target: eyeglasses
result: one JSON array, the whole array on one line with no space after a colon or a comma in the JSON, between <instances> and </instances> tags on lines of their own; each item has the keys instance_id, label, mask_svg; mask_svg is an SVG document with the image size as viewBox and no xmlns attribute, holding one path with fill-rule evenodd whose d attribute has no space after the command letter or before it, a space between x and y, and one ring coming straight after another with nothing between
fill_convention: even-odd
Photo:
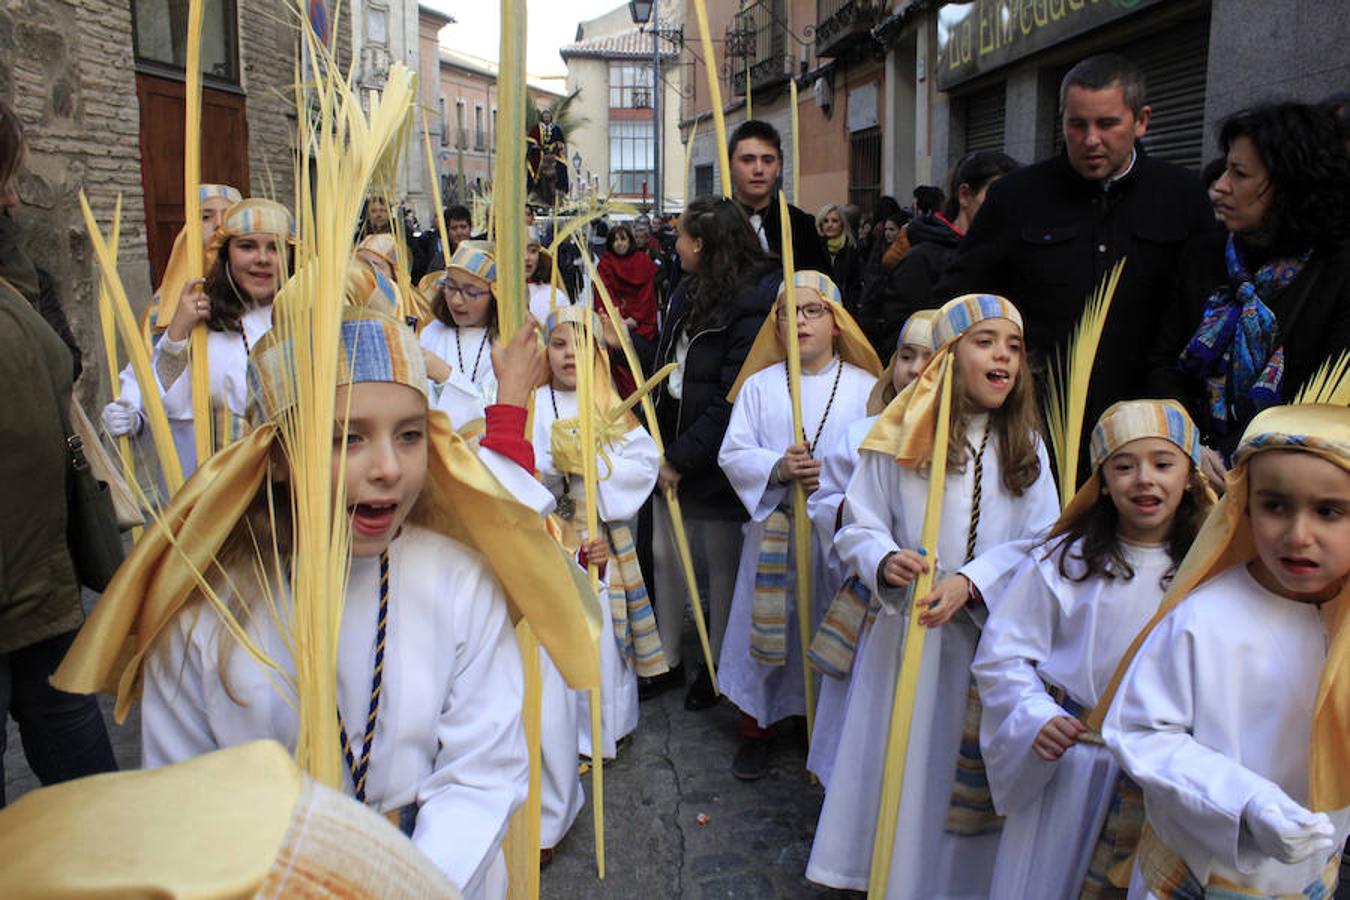
<instances>
[{"instance_id":1,"label":"eyeglasses","mask_svg":"<svg viewBox=\"0 0 1350 900\"><path fill-rule=\"evenodd\" d=\"M817 302L797 304L797 313L808 321L813 321L821 318L830 310L826 304ZM776 315L779 322L787 320L787 308L785 304L778 306Z\"/></svg>"},{"instance_id":2,"label":"eyeglasses","mask_svg":"<svg viewBox=\"0 0 1350 900\"><path fill-rule=\"evenodd\" d=\"M465 286L448 279L442 279L440 282L441 289L448 295L458 293L470 302L475 302L489 296L492 291Z\"/></svg>"}]
</instances>

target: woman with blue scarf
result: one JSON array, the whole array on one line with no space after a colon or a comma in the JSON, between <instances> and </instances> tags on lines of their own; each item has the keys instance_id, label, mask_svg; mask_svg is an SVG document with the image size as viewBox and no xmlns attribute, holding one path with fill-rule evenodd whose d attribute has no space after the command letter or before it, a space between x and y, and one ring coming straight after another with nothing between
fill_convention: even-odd
<instances>
[{"instance_id":1,"label":"woman with blue scarf","mask_svg":"<svg viewBox=\"0 0 1350 900\"><path fill-rule=\"evenodd\" d=\"M1276 103L1241 111L1222 123L1219 139L1226 156L1226 169L1210 189L1210 197L1226 232L1196 239L1182 256L1178 298L1171 320L1163 324L1153 355L1151 394L1175 396L1187 404L1209 447L1227 459L1247 423L1262 409L1287 402L1324 362L1350 349L1350 160L1330 110L1296 103Z\"/></svg>"}]
</instances>

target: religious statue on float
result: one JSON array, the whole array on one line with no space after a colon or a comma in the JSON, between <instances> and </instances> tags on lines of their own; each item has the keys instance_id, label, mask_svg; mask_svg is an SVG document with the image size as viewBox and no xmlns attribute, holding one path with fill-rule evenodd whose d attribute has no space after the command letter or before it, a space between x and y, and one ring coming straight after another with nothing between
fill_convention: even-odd
<instances>
[{"instance_id":1,"label":"religious statue on float","mask_svg":"<svg viewBox=\"0 0 1350 900\"><path fill-rule=\"evenodd\" d=\"M552 110L542 109L539 113L537 124L527 132L527 188L543 206L553 206L555 196L565 196L569 190L565 135L561 127L554 122Z\"/></svg>"}]
</instances>

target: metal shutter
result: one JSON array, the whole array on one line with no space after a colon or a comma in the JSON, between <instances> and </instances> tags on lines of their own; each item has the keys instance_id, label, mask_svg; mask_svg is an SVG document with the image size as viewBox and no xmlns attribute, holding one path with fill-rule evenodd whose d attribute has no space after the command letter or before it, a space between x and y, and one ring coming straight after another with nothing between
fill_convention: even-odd
<instances>
[{"instance_id":1,"label":"metal shutter","mask_svg":"<svg viewBox=\"0 0 1350 900\"><path fill-rule=\"evenodd\" d=\"M1006 83L1000 83L973 93L964 98L966 135L965 153L979 150L1003 150L1005 133Z\"/></svg>"},{"instance_id":2,"label":"metal shutter","mask_svg":"<svg viewBox=\"0 0 1350 900\"><path fill-rule=\"evenodd\" d=\"M1152 109L1151 121L1143 143L1150 155L1199 171L1203 167L1204 115L1208 49L1209 19L1205 18L1178 23L1168 29L1114 49L1140 66L1146 76L1148 103ZM1057 116L1054 123L1054 145L1056 153L1063 151L1063 135L1060 121ZM1056 84L1067 71L1067 67L1057 72Z\"/></svg>"},{"instance_id":3,"label":"metal shutter","mask_svg":"<svg viewBox=\"0 0 1350 900\"><path fill-rule=\"evenodd\" d=\"M1148 82L1148 102L1153 111L1148 131L1143 142L1150 155L1199 171L1203 165L1204 121L1209 25L1208 19L1180 24L1166 32L1127 46L1123 53L1143 69Z\"/></svg>"}]
</instances>

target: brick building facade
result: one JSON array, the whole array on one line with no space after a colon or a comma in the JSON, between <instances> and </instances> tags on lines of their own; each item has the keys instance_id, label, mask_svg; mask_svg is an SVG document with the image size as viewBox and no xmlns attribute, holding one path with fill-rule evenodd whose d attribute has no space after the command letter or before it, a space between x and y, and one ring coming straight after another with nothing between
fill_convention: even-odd
<instances>
[{"instance_id":1,"label":"brick building facade","mask_svg":"<svg viewBox=\"0 0 1350 900\"><path fill-rule=\"evenodd\" d=\"M157 264L168 254L163 240L181 225L182 65L146 57L151 36L175 51L182 48L162 19L183 13L184 0L29 0L0 3L0 97L16 109L26 128L29 157L16 182L22 205L13 213L29 256L51 275L86 359L86 372L77 386L78 396L90 407L109 394L97 314L98 269L87 240L78 194L84 191L102 228L109 228L117 198L123 198L118 272L134 306L139 308L151 294ZM287 19L285 6L270 0L220 0L218 48L224 61L207 81L204 106L203 180L225 180L217 173L223 144L236 157L231 171L246 173L247 192L294 206L293 148L296 123L292 88L299 19ZM350 34L338 34L339 58L350 59ZM154 23L160 35L145 35L146 21Z\"/></svg>"}]
</instances>

